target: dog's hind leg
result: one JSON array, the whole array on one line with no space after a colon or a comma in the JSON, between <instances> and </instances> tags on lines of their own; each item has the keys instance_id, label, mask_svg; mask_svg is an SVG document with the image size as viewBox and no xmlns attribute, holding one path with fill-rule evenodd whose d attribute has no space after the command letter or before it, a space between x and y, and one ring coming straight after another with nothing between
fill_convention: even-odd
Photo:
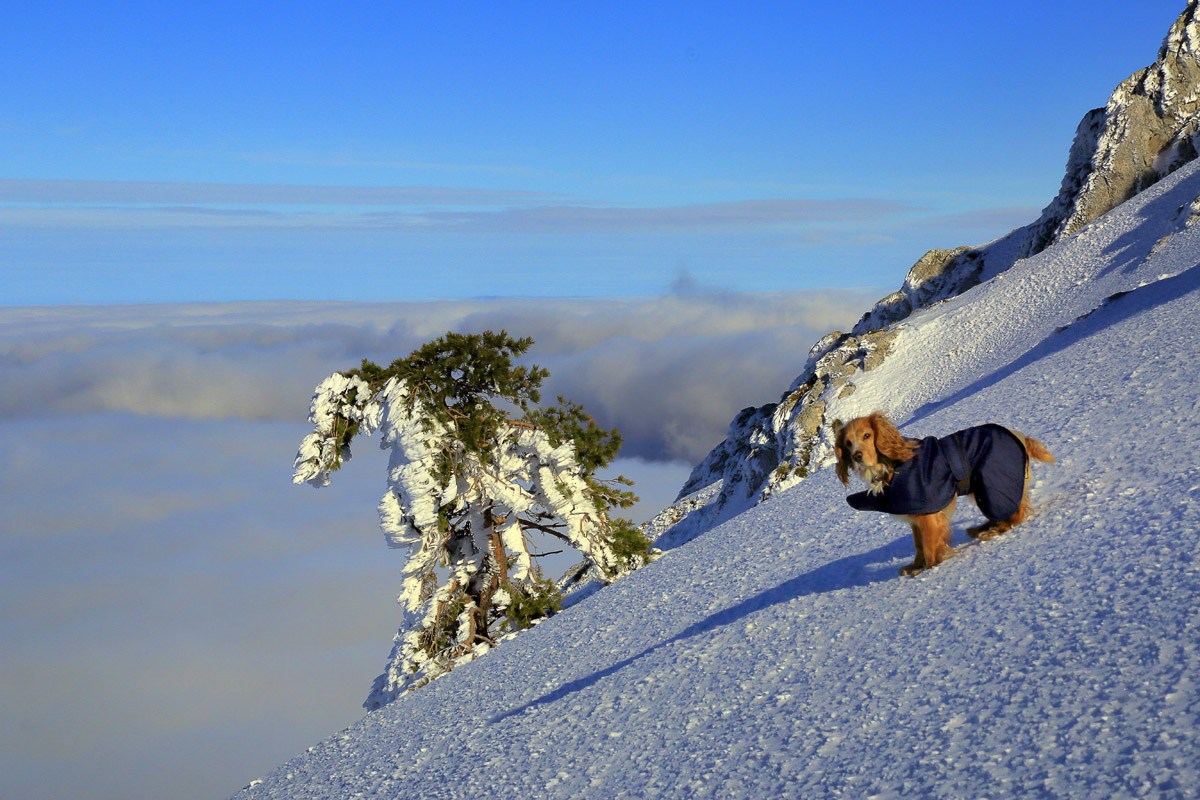
<instances>
[{"instance_id":1,"label":"dog's hind leg","mask_svg":"<svg viewBox=\"0 0 1200 800\"><path fill-rule=\"evenodd\" d=\"M1034 438L1012 431L1020 439L1028 458L1026 458L1023 494L1018 510L1005 520L992 520L984 524L969 528L967 532L970 537L985 540L991 539L1003 534L1027 520L1034 512L1029 500L1029 492L1032 475L1030 461L1035 460L1047 463L1054 463L1056 459L1041 442Z\"/></svg>"},{"instance_id":2,"label":"dog's hind leg","mask_svg":"<svg viewBox=\"0 0 1200 800\"><path fill-rule=\"evenodd\" d=\"M1022 498L1018 511L1005 520L991 521L981 525L970 527L967 532L970 537L982 540L989 540L1003 534L1027 520L1032 514L1032 507L1026 498Z\"/></svg>"}]
</instances>

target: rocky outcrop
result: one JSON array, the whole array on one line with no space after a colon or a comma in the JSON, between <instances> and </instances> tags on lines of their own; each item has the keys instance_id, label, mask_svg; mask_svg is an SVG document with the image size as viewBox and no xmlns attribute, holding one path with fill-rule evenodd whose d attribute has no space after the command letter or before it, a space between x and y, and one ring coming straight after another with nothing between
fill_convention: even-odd
<instances>
[{"instance_id":1,"label":"rocky outcrop","mask_svg":"<svg viewBox=\"0 0 1200 800\"><path fill-rule=\"evenodd\" d=\"M1024 255L1033 255L1066 237L1196 157L1200 138L1200 22L1197 18L1197 3L1193 1L1173 24L1160 49L1157 61L1119 84L1105 107L1087 113L1078 127L1059 194L1030 228Z\"/></svg>"},{"instance_id":2,"label":"rocky outcrop","mask_svg":"<svg viewBox=\"0 0 1200 800\"><path fill-rule=\"evenodd\" d=\"M830 450L824 416L828 396L845 396L854 391L852 377L876 368L887 355L897 332L885 329L858 334L833 332L814 345L806 370L777 403L743 409L732 422L727 437L693 470L675 503L647 524L647 532L661 549L673 548L769 496L773 491L790 486L804 479Z\"/></svg>"},{"instance_id":3,"label":"rocky outcrop","mask_svg":"<svg viewBox=\"0 0 1200 800\"><path fill-rule=\"evenodd\" d=\"M901 322L916 311L958 295L1010 268L1016 261L1044 251L1197 156L1200 145L1200 0L1190 0L1162 43L1156 62L1119 84L1105 107L1088 112L1079 125L1058 196L1045 208L1037 221L985 246L929 251L910 269L901 288L876 303L848 333L829 333L814 345L802 373L777 403L743 409L732 421L726 438L692 471L674 505L648 524L663 549L675 546L803 478L832 451L825 410L831 401L854 393L856 377L876 367L887 355Z\"/></svg>"}]
</instances>

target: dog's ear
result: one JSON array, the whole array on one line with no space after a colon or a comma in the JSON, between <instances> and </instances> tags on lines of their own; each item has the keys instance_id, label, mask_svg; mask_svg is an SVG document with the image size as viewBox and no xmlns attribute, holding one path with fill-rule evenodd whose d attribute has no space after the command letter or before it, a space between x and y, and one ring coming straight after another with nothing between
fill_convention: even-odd
<instances>
[{"instance_id":1,"label":"dog's ear","mask_svg":"<svg viewBox=\"0 0 1200 800\"><path fill-rule=\"evenodd\" d=\"M877 412L871 414L869 418L875 437L875 449L881 455L896 462L901 463L909 460L915 455L916 449L912 443L903 437L883 412Z\"/></svg>"},{"instance_id":2,"label":"dog's ear","mask_svg":"<svg viewBox=\"0 0 1200 800\"><path fill-rule=\"evenodd\" d=\"M845 447L843 434L844 428L840 420L835 420L834 426L835 434L835 454L836 458L835 467L835 473L844 486L848 486L849 482L849 463L848 452Z\"/></svg>"},{"instance_id":3,"label":"dog's ear","mask_svg":"<svg viewBox=\"0 0 1200 800\"><path fill-rule=\"evenodd\" d=\"M841 452L841 447L838 447L838 464L832 469L837 476L842 486L850 486L850 464Z\"/></svg>"}]
</instances>

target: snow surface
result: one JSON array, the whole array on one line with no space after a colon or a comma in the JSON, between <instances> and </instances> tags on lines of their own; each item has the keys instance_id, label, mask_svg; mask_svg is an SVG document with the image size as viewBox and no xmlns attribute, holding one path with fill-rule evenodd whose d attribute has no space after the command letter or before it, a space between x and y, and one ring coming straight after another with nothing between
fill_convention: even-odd
<instances>
[{"instance_id":1,"label":"snow surface","mask_svg":"<svg viewBox=\"0 0 1200 800\"><path fill-rule=\"evenodd\" d=\"M880 368L857 378L858 389L833 415L885 408L914 436L943 433L983 422L1001 422L1036 436L1059 458L1056 465L1034 465L1034 519L990 543L968 543L960 531L981 518L972 510L958 515L960 556L911 580L896 573L913 555L907 527L884 515L853 512L829 468L725 523L433 684L391 703L241 791L243 798L764 798L768 797L935 798L1179 798L1200 796L1200 432L1200 338L1200 225L1187 226L1189 205L1200 195L1200 162L1196 161L1048 251L1019 263L1002 276L906 320L892 355Z\"/></svg>"}]
</instances>

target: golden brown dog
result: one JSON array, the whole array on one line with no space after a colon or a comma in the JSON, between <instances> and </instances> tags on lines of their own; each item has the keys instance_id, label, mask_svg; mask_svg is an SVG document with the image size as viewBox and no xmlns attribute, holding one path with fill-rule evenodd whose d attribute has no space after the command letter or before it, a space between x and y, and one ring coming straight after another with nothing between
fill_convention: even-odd
<instances>
[{"instance_id":1,"label":"golden brown dog","mask_svg":"<svg viewBox=\"0 0 1200 800\"><path fill-rule=\"evenodd\" d=\"M835 422L836 474L844 485L848 485L850 472L857 474L868 485L868 495L877 496L886 492L899 467L917 456L921 448L936 446L936 441L948 441L952 439L916 441L903 437L883 413L877 412L868 416L854 419L839 428ZM957 553L951 546L952 532L951 518L956 506L956 496L952 496L947 505L931 513L897 514L911 526L916 554L913 562L901 569L901 574L912 575L938 564ZM1052 463L1055 459L1038 440L1005 428L1019 442L1024 452L1024 483L1020 490L1020 501L1016 512L1001 519L990 519L987 523L970 528L967 532L972 538L991 539L1026 521L1032 511L1028 498L1030 474L1029 459ZM959 483L958 494L966 493L967 478ZM987 488L976 481L970 493ZM1014 479L1019 482L1020 476L1018 472ZM970 480L982 480L977 475ZM935 440L935 445L925 444Z\"/></svg>"}]
</instances>

